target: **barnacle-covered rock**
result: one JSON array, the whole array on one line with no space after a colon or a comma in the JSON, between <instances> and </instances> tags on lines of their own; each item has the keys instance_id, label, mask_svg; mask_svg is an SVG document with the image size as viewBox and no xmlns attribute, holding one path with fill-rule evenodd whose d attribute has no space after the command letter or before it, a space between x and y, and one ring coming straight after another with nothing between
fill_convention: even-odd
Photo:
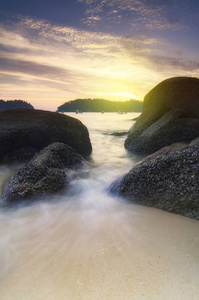
<instances>
[{"instance_id":1,"label":"barnacle-covered rock","mask_svg":"<svg viewBox=\"0 0 199 300\"><path fill-rule=\"evenodd\" d=\"M153 154L148 156L140 162L133 166L131 170L112 183L110 188L110 192L123 197L135 203L153 207L197 219L199 219L199 137L188 145L183 143L174 144L170 146L165 147Z\"/></svg>"},{"instance_id":2,"label":"barnacle-covered rock","mask_svg":"<svg viewBox=\"0 0 199 300\"><path fill-rule=\"evenodd\" d=\"M12 176L7 185L6 191L3 198L4 199L4 203L8 204L22 200L28 199L32 196L37 195L42 195L48 193L55 192L67 187L71 179L71 170L79 169L86 165L86 163L82 156L76 152L73 148L62 143L53 143L42 150L20 170Z\"/></svg>"}]
</instances>

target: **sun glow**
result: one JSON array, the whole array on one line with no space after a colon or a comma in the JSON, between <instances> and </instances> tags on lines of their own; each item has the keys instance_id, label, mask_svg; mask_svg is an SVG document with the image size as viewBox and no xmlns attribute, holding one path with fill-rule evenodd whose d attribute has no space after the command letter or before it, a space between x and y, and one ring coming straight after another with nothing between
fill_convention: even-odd
<instances>
[{"instance_id":1,"label":"sun glow","mask_svg":"<svg viewBox=\"0 0 199 300\"><path fill-rule=\"evenodd\" d=\"M129 98L138 99L138 97L134 94L132 93L122 92L118 94L118 96L125 97L125 98Z\"/></svg>"},{"instance_id":2,"label":"sun glow","mask_svg":"<svg viewBox=\"0 0 199 300\"><path fill-rule=\"evenodd\" d=\"M168 61L167 53L162 52L161 48L163 41L149 38L139 39L133 36L126 37L114 34L110 34L101 32L92 32L88 30L81 30L66 26L53 25L45 21L40 21L33 19L25 18L9 26L0 26L1 43L3 44L0 60L1 67L0 80L1 97L5 100L14 99L20 99L28 101L36 108L55 110L65 102L78 98L103 98L109 100L123 101L131 99L142 100L147 92L158 83L167 77L180 76L178 68L173 69L172 64L177 60L173 59L166 69L164 64L164 73L159 66L163 63ZM189 67L185 75L198 77Z\"/></svg>"},{"instance_id":3,"label":"sun glow","mask_svg":"<svg viewBox=\"0 0 199 300\"><path fill-rule=\"evenodd\" d=\"M120 72L113 72L105 70L101 71L99 71L100 74L109 75L114 77L114 76L118 77L116 76L123 77L130 77L128 75Z\"/></svg>"},{"instance_id":4,"label":"sun glow","mask_svg":"<svg viewBox=\"0 0 199 300\"><path fill-rule=\"evenodd\" d=\"M123 92L120 92L116 93L102 93L100 94L106 96L110 98L110 97L117 100L127 100L122 98L125 98L138 100L142 100L138 98L134 93Z\"/></svg>"}]
</instances>

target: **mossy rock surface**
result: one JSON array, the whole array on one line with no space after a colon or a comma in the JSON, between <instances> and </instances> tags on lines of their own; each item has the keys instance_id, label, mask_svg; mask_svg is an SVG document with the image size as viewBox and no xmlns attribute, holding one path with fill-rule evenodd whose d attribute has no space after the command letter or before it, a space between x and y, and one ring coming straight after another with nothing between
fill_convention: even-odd
<instances>
[{"instance_id":1,"label":"mossy rock surface","mask_svg":"<svg viewBox=\"0 0 199 300\"><path fill-rule=\"evenodd\" d=\"M137 120L135 124L131 129L125 142L125 147L132 152L146 154L151 154L165 146L171 145L173 143L184 142L188 143L190 142L199 136L199 79L190 77L177 77L173 78L170 78L162 82L155 87L145 96L143 106L143 112Z\"/></svg>"}]
</instances>

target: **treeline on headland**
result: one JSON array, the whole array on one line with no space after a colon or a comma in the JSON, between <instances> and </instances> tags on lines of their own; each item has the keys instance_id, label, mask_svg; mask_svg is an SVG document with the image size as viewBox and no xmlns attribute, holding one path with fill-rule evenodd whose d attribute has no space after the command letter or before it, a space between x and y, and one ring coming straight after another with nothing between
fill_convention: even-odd
<instances>
[{"instance_id":1,"label":"treeline on headland","mask_svg":"<svg viewBox=\"0 0 199 300\"><path fill-rule=\"evenodd\" d=\"M7 100L7 101L0 99L0 111L8 110L19 109L34 109L34 107L29 103L25 101L21 100Z\"/></svg>"},{"instance_id":2,"label":"treeline on headland","mask_svg":"<svg viewBox=\"0 0 199 300\"><path fill-rule=\"evenodd\" d=\"M101 99L94 99L88 98L86 99L78 99L67 102L57 108L58 113L59 112L77 112L75 111L84 112L119 112L117 111L126 112L142 112L143 107L143 103L142 101L134 100L134 99L126 101L113 101Z\"/></svg>"}]
</instances>

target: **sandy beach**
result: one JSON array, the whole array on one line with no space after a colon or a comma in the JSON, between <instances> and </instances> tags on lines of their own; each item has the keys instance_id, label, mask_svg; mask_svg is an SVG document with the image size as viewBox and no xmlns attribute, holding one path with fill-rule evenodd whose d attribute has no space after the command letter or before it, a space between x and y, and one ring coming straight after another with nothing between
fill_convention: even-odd
<instances>
[{"instance_id":1,"label":"sandy beach","mask_svg":"<svg viewBox=\"0 0 199 300\"><path fill-rule=\"evenodd\" d=\"M197 299L199 290L198 284L199 280L199 240L198 235L199 225L197 221L184 217L168 213L155 209L124 203L114 202L110 199L109 204L97 208L91 205L90 209L78 209L74 207L68 210L53 205L46 208L43 203L32 208L23 208L27 211L22 218L20 210L17 216L15 211L15 219L3 223L6 228L8 225L11 233L1 248L1 266L8 266L1 269L2 280L0 286L1 299L7 300L44 299L135 299L159 300L168 299ZM2 227L1 232L6 229Z\"/></svg>"}]
</instances>

